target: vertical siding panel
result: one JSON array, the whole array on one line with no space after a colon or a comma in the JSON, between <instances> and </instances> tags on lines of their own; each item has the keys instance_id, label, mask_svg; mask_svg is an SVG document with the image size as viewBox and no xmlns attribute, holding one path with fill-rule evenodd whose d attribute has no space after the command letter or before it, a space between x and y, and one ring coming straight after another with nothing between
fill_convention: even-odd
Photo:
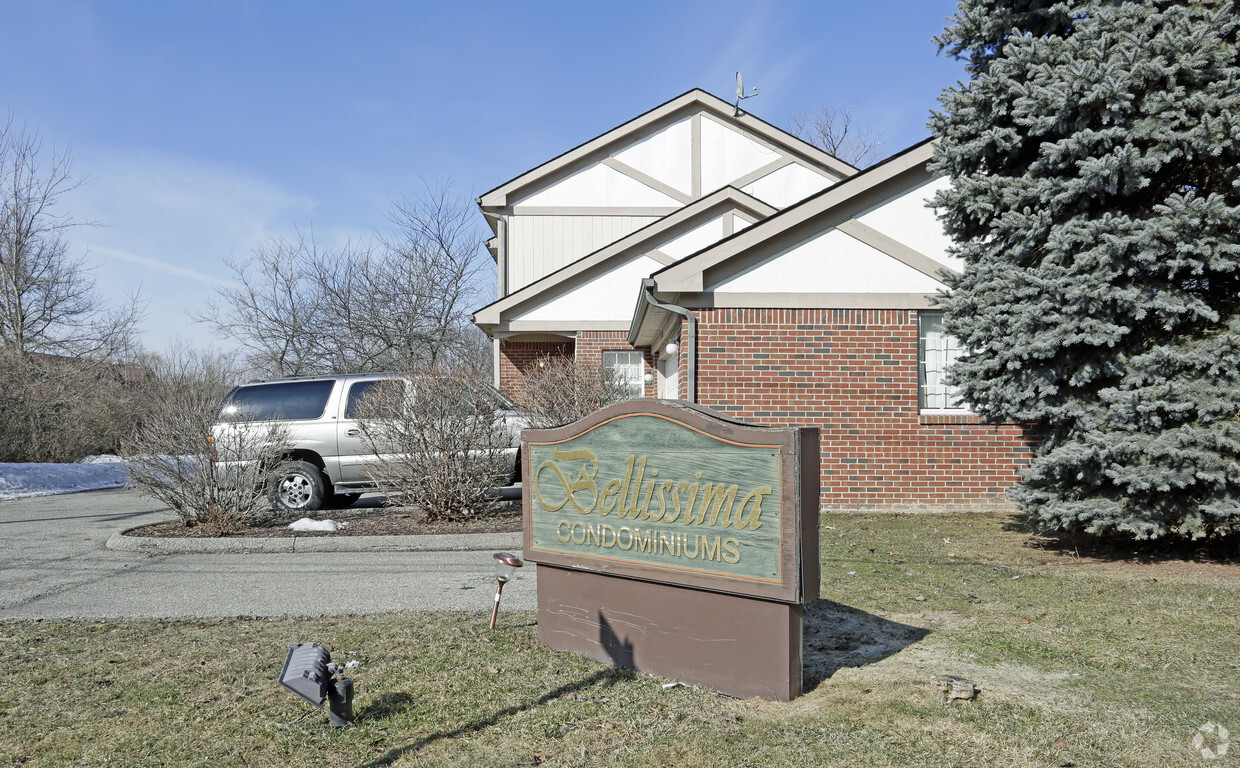
<instances>
[{"instance_id":1,"label":"vertical siding panel","mask_svg":"<svg viewBox=\"0 0 1240 768\"><path fill-rule=\"evenodd\" d=\"M522 232L522 226L521 217L513 216L508 221L508 235L506 268L507 272L507 283L509 292L513 291L519 283L516 275L517 265L521 262L524 251L521 240Z\"/></svg>"},{"instance_id":2,"label":"vertical siding panel","mask_svg":"<svg viewBox=\"0 0 1240 768\"><path fill-rule=\"evenodd\" d=\"M525 252L521 268L521 286L527 285L530 281L534 263L537 258L537 246L539 239L539 219L535 217L528 217L526 221L527 225L525 229Z\"/></svg>"},{"instance_id":3,"label":"vertical siding panel","mask_svg":"<svg viewBox=\"0 0 1240 768\"><path fill-rule=\"evenodd\" d=\"M515 291L655 221L659 217L627 216L581 216L540 215L536 216L515 216L510 219L509 266L509 291Z\"/></svg>"},{"instance_id":4,"label":"vertical siding panel","mask_svg":"<svg viewBox=\"0 0 1240 768\"><path fill-rule=\"evenodd\" d=\"M588 234L590 223L590 217L572 217L573 231L573 246L572 255L566 259L564 263L568 263L569 258L575 258L595 250L589 246L592 241Z\"/></svg>"},{"instance_id":5,"label":"vertical siding panel","mask_svg":"<svg viewBox=\"0 0 1240 768\"><path fill-rule=\"evenodd\" d=\"M546 217L550 228L545 241L550 247L547 254L533 278L535 280L554 270L558 264L562 262L565 247L564 238L564 218L560 216Z\"/></svg>"}]
</instances>

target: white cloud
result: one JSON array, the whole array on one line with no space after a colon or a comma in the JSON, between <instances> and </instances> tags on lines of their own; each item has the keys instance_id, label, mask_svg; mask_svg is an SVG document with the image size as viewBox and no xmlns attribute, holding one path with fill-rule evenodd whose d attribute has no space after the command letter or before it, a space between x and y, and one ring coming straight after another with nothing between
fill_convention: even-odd
<instances>
[{"instance_id":1,"label":"white cloud","mask_svg":"<svg viewBox=\"0 0 1240 768\"><path fill-rule=\"evenodd\" d=\"M182 277L202 282L212 286L229 287L240 287L237 282L189 268L167 263L151 258L107 247L96 247L91 251L92 255L99 255L109 259L118 259L171 275Z\"/></svg>"},{"instance_id":2,"label":"white cloud","mask_svg":"<svg viewBox=\"0 0 1240 768\"><path fill-rule=\"evenodd\" d=\"M232 272L223 264L228 257L245 258L257 244L274 237L293 236L298 220L307 221L317 208L317 200L259 174L245 169L154 150L88 146L75 148L75 171L89 178L87 183L62 199L58 212L78 220L99 222L102 226L73 228L67 236L75 253L87 254L87 262L98 265L94 272L98 289L108 301L117 303L138 292L146 302L145 345L159 350L178 337L197 342L208 340L205 328L190 321L189 312L202 312L217 287L231 285Z\"/></svg>"}]
</instances>

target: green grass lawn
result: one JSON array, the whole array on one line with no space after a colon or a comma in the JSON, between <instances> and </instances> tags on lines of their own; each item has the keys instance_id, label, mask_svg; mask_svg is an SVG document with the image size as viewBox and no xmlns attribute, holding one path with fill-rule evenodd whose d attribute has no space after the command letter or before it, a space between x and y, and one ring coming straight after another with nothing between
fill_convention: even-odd
<instances>
[{"instance_id":1,"label":"green grass lawn","mask_svg":"<svg viewBox=\"0 0 1240 768\"><path fill-rule=\"evenodd\" d=\"M806 608L806 695L788 704L742 701L605 666L538 646L533 614L504 612L499 629L488 632L483 614L430 614L298 620L153 623L0 622L0 653L8 672L0 697L0 765L71 766L683 765L688 766L1203 766L1236 764L1240 746L1220 759L1206 759L1192 741L1207 722L1229 728L1240 742L1240 565L1232 562L1080 557L1019 532L1001 515L827 515L822 519L823 600ZM337 732L327 728L327 716L275 684L288 643L311 640L332 646L335 660L358 659L355 725ZM982 690L976 701L947 703L930 678L941 673L968 677ZM1217 747L1217 729L1203 735L1203 747Z\"/></svg>"}]
</instances>

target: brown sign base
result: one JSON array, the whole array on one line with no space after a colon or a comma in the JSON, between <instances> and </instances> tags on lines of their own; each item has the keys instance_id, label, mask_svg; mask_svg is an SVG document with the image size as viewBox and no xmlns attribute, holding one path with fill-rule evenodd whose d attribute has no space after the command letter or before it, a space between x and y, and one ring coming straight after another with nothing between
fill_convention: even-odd
<instances>
[{"instance_id":1,"label":"brown sign base","mask_svg":"<svg viewBox=\"0 0 1240 768\"><path fill-rule=\"evenodd\" d=\"M620 666L715 690L736 697L788 701L802 693L802 606L543 565L537 566L539 642L551 648L571 652Z\"/></svg>"}]
</instances>

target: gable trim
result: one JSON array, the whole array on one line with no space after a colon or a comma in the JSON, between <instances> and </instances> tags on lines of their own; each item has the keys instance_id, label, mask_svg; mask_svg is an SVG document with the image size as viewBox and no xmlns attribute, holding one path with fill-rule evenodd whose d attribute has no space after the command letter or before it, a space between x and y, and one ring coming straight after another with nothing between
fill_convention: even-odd
<instances>
[{"instance_id":1,"label":"gable trim","mask_svg":"<svg viewBox=\"0 0 1240 768\"><path fill-rule=\"evenodd\" d=\"M691 117L691 138L690 142L691 160L691 174L692 194L695 199L703 196L702 183L702 115L698 113Z\"/></svg>"},{"instance_id":2,"label":"gable trim","mask_svg":"<svg viewBox=\"0 0 1240 768\"><path fill-rule=\"evenodd\" d=\"M684 204L692 202L693 198L689 195L612 157L606 157L599 162L647 186Z\"/></svg>"},{"instance_id":3,"label":"gable trim","mask_svg":"<svg viewBox=\"0 0 1240 768\"><path fill-rule=\"evenodd\" d=\"M507 211L515 216L541 216L564 215L597 216L601 215L618 216L656 216L663 217L683 209L676 207L600 207L526 206L517 206Z\"/></svg>"},{"instance_id":4,"label":"gable trim","mask_svg":"<svg viewBox=\"0 0 1240 768\"><path fill-rule=\"evenodd\" d=\"M508 205L509 198L519 191L545 181L548 177L600 158L616 143L661 125L665 121L696 106L703 108L725 125L736 123L779 148L782 153L790 152L806 161L818 171L848 177L859 172L856 168L795 136L747 113L734 117L732 105L719 98L700 89L694 89L654 108L488 191L476 200L481 208L492 210ZM694 121L698 126L692 133L700 150L700 121ZM696 176L700 180L700 167ZM701 195L700 187L695 193Z\"/></svg>"},{"instance_id":5,"label":"gable trim","mask_svg":"<svg viewBox=\"0 0 1240 768\"><path fill-rule=\"evenodd\" d=\"M850 219L879 197L889 184L906 176L928 179L932 177L925 166L933 154L935 141L927 140L850 178L844 180L683 260L652 275L660 292L695 292L703 290L704 273L752 249L776 243L793 243L818 217L826 215L835 221L827 226L835 226Z\"/></svg>"},{"instance_id":6,"label":"gable trim","mask_svg":"<svg viewBox=\"0 0 1240 768\"><path fill-rule=\"evenodd\" d=\"M550 289L600 266L615 257L638 248L645 242L670 232L675 232L682 228L686 231L692 230L692 223L699 218L706 218L715 208L724 213L742 211L757 218L770 216L777 212L775 208L735 188L725 187L638 230L625 237L563 267L476 311L471 318L474 323L489 333L503 324L503 314L537 298ZM675 262L666 254L660 254L669 264ZM658 261L663 260L653 256Z\"/></svg>"},{"instance_id":7,"label":"gable trim","mask_svg":"<svg viewBox=\"0 0 1240 768\"><path fill-rule=\"evenodd\" d=\"M723 308L834 309L925 309L934 306L936 294L908 293L780 293L754 292L728 292L715 291L694 296L682 298L681 302L684 306L695 309Z\"/></svg>"},{"instance_id":8,"label":"gable trim","mask_svg":"<svg viewBox=\"0 0 1240 768\"><path fill-rule=\"evenodd\" d=\"M739 188L743 188L787 166L794 164L794 160L787 157L782 157L781 159L767 164L735 180L733 186Z\"/></svg>"},{"instance_id":9,"label":"gable trim","mask_svg":"<svg viewBox=\"0 0 1240 768\"><path fill-rule=\"evenodd\" d=\"M645 252L645 255L665 265L669 265L677 261L674 258L658 249L654 249Z\"/></svg>"},{"instance_id":10,"label":"gable trim","mask_svg":"<svg viewBox=\"0 0 1240 768\"><path fill-rule=\"evenodd\" d=\"M854 219L836 225L836 229L918 271L941 282L945 273L952 274L960 273L951 267L935 260L908 246Z\"/></svg>"}]
</instances>

